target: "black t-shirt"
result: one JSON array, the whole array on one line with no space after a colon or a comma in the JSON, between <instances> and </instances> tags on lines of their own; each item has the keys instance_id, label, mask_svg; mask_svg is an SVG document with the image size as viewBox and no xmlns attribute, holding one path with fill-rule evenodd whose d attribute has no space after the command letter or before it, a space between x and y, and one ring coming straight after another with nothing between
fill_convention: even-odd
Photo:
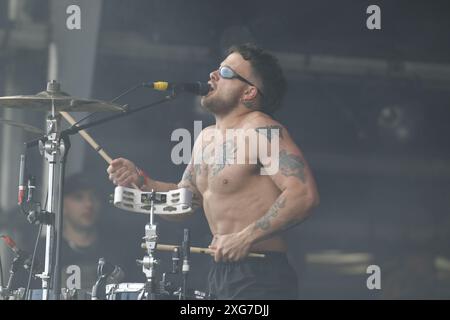
<instances>
[{"instance_id":1,"label":"black t-shirt","mask_svg":"<svg viewBox=\"0 0 450 320\"><path fill-rule=\"evenodd\" d=\"M90 292L97 279L97 267L100 258L104 258L109 264L116 265L123 269L123 263L124 257L121 257L121 253L111 241L107 241L104 237L99 236L100 240L88 247L79 247L68 243L64 238L61 242L61 255L60 259L61 269L61 288L80 289ZM39 274L43 272L45 264L45 238L41 238L40 243L35 258L35 273ZM15 277L12 288L26 287L28 280L28 273L21 267ZM40 278L32 279L30 288L38 289L42 288L42 282Z\"/></svg>"},{"instance_id":2,"label":"black t-shirt","mask_svg":"<svg viewBox=\"0 0 450 320\"><path fill-rule=\"evenodd\" d=\"M61 247L61 270L62 278L61 286L64 288L72 288L74 287L86 290L91 290L97 279L97 268L99 259L104 258L109 263L113 265L119 264L119 261L111 248L103 242L98 241L88 247L78 247L64 240Z\"/></svg>"}]
</instances>

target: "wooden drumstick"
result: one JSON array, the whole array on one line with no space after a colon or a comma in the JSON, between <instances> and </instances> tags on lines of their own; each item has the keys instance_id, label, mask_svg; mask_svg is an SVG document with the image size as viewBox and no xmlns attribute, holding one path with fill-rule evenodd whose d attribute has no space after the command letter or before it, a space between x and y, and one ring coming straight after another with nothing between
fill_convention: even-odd
<instances>
[{"instance_id":1,"label":"wooden drumstick","mask_svg":"<svg viewBox=\"0 0 450 320\"><path fill-rule=\"evenodd\" d=\"M84 130L80 130L78 133L96 150L105 161L109 164L112 162L112 158L105 152L101 146L97 144L95 140ZM76 124L76 120L68 113L63 111L60 111L60 113L72 126Z\"/></svg>"},{"instance_id":2,"label":"wooden drumstick","mask_svg":"<svg viewBox=\"0 0 450 320\"><path fill-rule=\"evenodd\" d=\"M112 162L112 159L96 141L84 130L80 130L78 133L82 136L103 159L109 164ZM64 111L60 111L60 113L66 120L69 124L77 126L76 121L69 113ZM140 189L133 182L132 186L137 189Z\"/></svg>"},{"instance_id":3,"label":"wooden drumstick","mask_svg":"<svg viewBox=\"0 0 450 320\"><path fill-rule=\"evenodd\" d=\"M198 253L212 255L214 254L214 250L208 248L194 247L190 247L190 252L194 253ZM179 246L161 244L157 244L156 247L157 250L166 251L173 251L177 248L179 248ZM261 258L265 258L265 254L255 253L249 253L248 257ZM145 243L142 243L141 246L144 250L146 247Z\"/></svg>"}]
</instances>

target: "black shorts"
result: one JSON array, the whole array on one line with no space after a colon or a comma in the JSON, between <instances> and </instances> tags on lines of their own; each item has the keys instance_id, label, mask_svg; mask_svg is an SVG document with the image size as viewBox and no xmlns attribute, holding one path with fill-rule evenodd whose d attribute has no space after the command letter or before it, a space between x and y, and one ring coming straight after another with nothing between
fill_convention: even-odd
<instances>
[{"instance_id":1,"label":"black shorts","mask_svg":"<svg viewBox=\"0 0 450 320\"><path fill-rule=\"evenodd\" d=\"M247 258L237 262L222 262L216 263L213 261L208 277L209 292L215 298L221 300L283 300L289 300L298 299L298 286L296 273L293 268L289 265L287 257L285 253L270 252L272 253L266 253L266 258Z\"/></svg>"}]
</instances>

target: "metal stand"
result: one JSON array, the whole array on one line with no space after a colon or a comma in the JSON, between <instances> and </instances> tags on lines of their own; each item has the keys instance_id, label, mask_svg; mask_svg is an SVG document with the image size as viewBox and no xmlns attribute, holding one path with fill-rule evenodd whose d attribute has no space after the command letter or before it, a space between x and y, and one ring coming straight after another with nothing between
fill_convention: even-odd
<instances>
[{"instance_id":1,"label":"metal stand","mask_svg":"<svg viewBox=\"0 0 450 320\"><path fill-rule=\"evenodd\" d=\"M157 240L157 227L154 223L154 204L156 193L152 190L150 194L150 222L145 227L145 235L144 239L147 252L147 255L143 257L143 261L139 260L137 262L142 265L142 269L147 279L144 289L142 299L151 300L156 300L156 294L155 290L156 284L156 267L159 262L154 256L154 251L156 250Z\"/></svg>"},{"instance_id":2,"label":"metal stand","mask_svg":"<svg viewBox=\"0 0 450 320\"><path fill-rule=\"evenodd\" d=\"M98 263L97 272L98 279L92 289L92 290L91 300L106 300L106 288L107 278L113 271L114 270L109 270L105 267L106 263L104 258L100 258Z\"/></svg>"},{"instance_id":3,"label":"metal stand","mask_svg":"<svg viewBox=\"0 0 450 320\"><path fill-rule=\"evenodd\" d=\"M192 212L192 192L185 188L176 189L166 192L143 191L125 187L115 187L114 198L114 205L119 208L129 211L150 214L150 223L145 226L145 234L143 248L147 250L147 254L143 259L137 261L142 267L147 280L144 290L144 297L148 299L153 299L156 294L163 295L166 293L164 289L166 285L164 275L159 287L156 291L155 288L155 268L159 261L154 258L154 253L157 248L157 228L153 221L155 215L178 215ZM181 300L185 300L188 296L187 291L187 286L188 276L190 269L190 239L189 230L185 228L182 246L173 248L172 255L172 273L177 275L180 271L180 248L183 255L182 266L183 285L178 291L173 293Z\"/></svg>"},{"instance_id":4,"label":"metal stand","mask_svg":"<svg viewBox=\"0 0 450 320\"><path fill-rule=\"evenodd\" d=\"M18 255L14 258L10 271L10 276L8 280L7 286L5 288L1 287L0 288L0 294L1 300L6 299L4 300L9 300L9 296L10 296L12 292L11 291L12 284L16 273L20 268L23 265L24 259L22 256Z\"/></svg>"},{"instance_id":5,"label":"metal stand","mask_svg":"<svg viewBox=\"0 0 450 320\"><path fill-rule=\"evenodd\" d=\"M61 247L63 228L63 210L64 184L66 164L67 155L71 145L70 143L70 139L68 135L63 134L60 139L61 147L60 149L62 154L59 158L59 167L60 171L59 178L59 185L57 199L57 213L55 221L56 239L56 245L54 270L53 277L54 277L53 284L55 297L59 300L61 293L61 264L60 260L61 256Z\"/></svg>"},{"instance_id":6,"label":"metal stand","mask_svg":"<svg viewBox=\"0 0 450 320\"><path fill-rule=\"evenodd\" d=\"M46 233L45 258L44 272L37 276L41 278L43 291L42 300L49 300L53 279L54 299L59 300L60 296L60 276L59 256L63 217L62 193L63 191L65 160L68 148L66 150L66 141L68 142L68 136L61 137L61 120L59 116L55 115L55 108L53 104L51 114L46 121L47 125L46 130L46 138L45 142L40 141L39 146L40 151L47 162L47 177L48 187L45 212L53 216L54 219L47 220ZM55 81L50 81L47 86L47 91L54 93L60 92L60 85ZM53 261L54 256L57 264ZM69 148L70 143L67 143ZM58 222L55 225L54 221Z\"/></svg>"},{"instance_id":7,"label":"metal stand","mask_svg":"<svg viewBox=\"0 0 450 320\"><path fill-rule=\"evenodd\" d=\"M109 116L82 126L75 126L63 131L61 129L61 120L55 109L54 100L52 99L52 107L51 114L46 121L47 125L46 131L46 135L34 140L25 143L27 149L28 148L39 145L39 150L46 160L48 172L47 175L48 187L46 203L46 208L33 211L27 215L28 220L33 223L38 222L46 225L45 265L42 273L36 276L41 278L43 291L42 300L50 300L50 290L53 289L54 295L53 299L60 299L61 285L60 281L61 273L59 260L60 256L60 245L62 236L63 216L63 199L65 164L68 151L70 147L70 143L69 136L77 133L81 130L98 125L133 114L137 112L172 100L176 97L174 89L172 94L159 101L130 110L126 109L121 114ZM144 258L143 265L144 270L148 274L149 284L153 284L153 269L157 262L153 257L152 252L155 248L156 244L156 227L153 223L153 217L151 217L151 223L147 231L146 226L146 238L155 240L148 240L149 245L153 242L153 249L148 248L149 256ZM54 80L47 83L47 92L56 96L61 95L60 84ZM151 287L149 292L153 292Z\"/></svg>"},{"instance_id":8,"label":"metal stand","mask_svg":"<svg viewBox=\"0 0 450 320\"><path fill-rule=\"evenodd\" d=\"M190 269L190 236L189 229L184 229L184 236L182 245L183 251L183 256L182 273L183 279L182 290L182 294L180 298L180 300L186 300L187 298L187 288L188 276Z\"/></svg>"}]
</instances>

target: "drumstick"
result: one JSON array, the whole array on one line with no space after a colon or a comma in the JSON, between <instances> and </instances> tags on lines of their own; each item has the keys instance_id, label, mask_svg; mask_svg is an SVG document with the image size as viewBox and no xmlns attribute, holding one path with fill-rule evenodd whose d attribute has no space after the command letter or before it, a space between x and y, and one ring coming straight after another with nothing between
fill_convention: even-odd
<instances>
[{"instance_id":1,"label":"drumstick","mask_svg":"<svg viewBox=\"0 0 450 320\"><path fill-rule=\"evenodd\" d=\"M112 162L112 158L108 155L100 145L96 143L96 141L84 130L80 130L78 133L82 136L103 159L109 164ZM69 124L77 126L75 120L69 113L64 111L60 111L60 113L66 120ZM141 188L138 188L133 182L132 186L137 189L139 190Z\"/></svg>"},{"instance_id":2,"label":"drumstick","mask_svg":"<svg viewBox=\"0 0 450 320\"><path fill-rule=\"evenodd\" d=\"M190 252L194 253L198 253L211 255L214 254L214 250L208 248L194 247L190 247ZM166 251L173 251L177 248L179 248L179 246L161 244L157 244L156 247L157 250ZM249 257L261 258L265 258L265 254L255 253L249 253ZM144 250L146 247L145 243L142 243L141 246Z\"/></svg>"},{"instance_id":3,"label":"drumstick","mask_svg":"<svg viewBox=\"0 0 450 320\"><path fill-rule=\"evenodd\" d=\"M105 152L101 146L97 144L95 140L84 130L80 130L78 133L96 150L105 161L109 164L112 162L112 158ZM76 122L74 118L68 113L64 111L60 111L60 113L72 126L76 124Z\"/></svg>"}]
</instances>

